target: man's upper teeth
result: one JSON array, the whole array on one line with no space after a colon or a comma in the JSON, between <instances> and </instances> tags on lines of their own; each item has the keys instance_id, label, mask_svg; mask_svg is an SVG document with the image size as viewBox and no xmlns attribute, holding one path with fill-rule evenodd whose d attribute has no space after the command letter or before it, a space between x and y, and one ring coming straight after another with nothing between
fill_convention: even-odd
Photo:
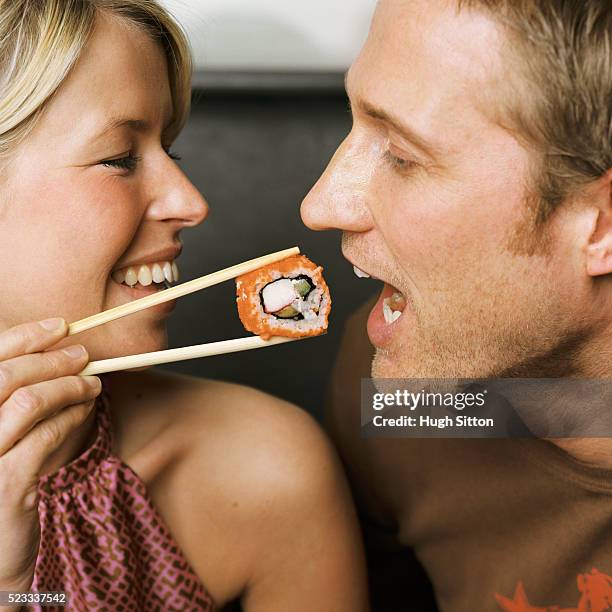
<instances>
[{"instance_id":1,"label":"man's upper teeth","mask_svg":"<svg viewBox=\"0 0 612 612\"><path fill-rule=\"evenodd\" d=\"M130 267L113 272L112 277L119 284L124 283L129 286L133 286L139 283L143 286L150 286L153 282L162 284L165 280L170 283L179 281L179 271L176 262L171 262L165 261L152 264L144 264Z\"/></svg>"},{"instance_id":2,"label":"man's upper teeth","mask_svg":"<svg viewBox=\"0 0 612 612\"><path fill-rule=\"evenodd\" d=\"M371 276L367 273L363 271L356 266L354 266L354 271L357 277L362 278L371 278Z\"/></svg>"}]
</instances>

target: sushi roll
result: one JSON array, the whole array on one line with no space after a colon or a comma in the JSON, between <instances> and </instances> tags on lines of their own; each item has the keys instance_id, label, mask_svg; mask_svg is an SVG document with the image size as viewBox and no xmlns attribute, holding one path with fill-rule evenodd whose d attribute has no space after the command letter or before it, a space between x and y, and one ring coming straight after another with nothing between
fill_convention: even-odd
<instances>
[{"instance_id":1,"label":"sushi roll","mask_svg":"<svg viewBox=\"0 0 612 612\"><path fill-rule=\"evenodd\" d=\"M297 337L317 336L326 332L331 304L329 290L322 275L322 268L316 265L303 255L296 255L236 278L237 307L240 319L246 329L267 340L272 336Z\"/></svg>"}]
</instances>

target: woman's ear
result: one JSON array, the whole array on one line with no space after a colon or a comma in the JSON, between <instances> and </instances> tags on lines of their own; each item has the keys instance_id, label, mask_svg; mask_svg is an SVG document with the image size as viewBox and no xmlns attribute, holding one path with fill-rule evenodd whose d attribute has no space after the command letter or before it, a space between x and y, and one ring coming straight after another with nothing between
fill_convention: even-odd
<instances>
[{"instance_id":1,"label":"woman's ear","mask_svg":"<svg viewBox=\"0 0 612 612\"><path fill-rule=\"evenodd\" d=\"M590 237L586 252L586 267L588 276L599 276L612 273L612 168L593 184L594 190L589 189L589 204L598 210L597 219Z\"/></svg>"}]
</instances>

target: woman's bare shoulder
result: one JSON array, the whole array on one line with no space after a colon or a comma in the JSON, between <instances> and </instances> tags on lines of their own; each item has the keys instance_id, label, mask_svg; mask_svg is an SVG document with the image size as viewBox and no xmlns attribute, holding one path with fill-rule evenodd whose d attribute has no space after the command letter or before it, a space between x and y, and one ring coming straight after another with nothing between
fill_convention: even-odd
<instances>
[{"instance_id":1,"label":"woman's bare shoulder","mask_svg":"<svg viewBox=\"0 0 612 612\"><path fill-rule=\"evenodd\" d=\"M215 451L221 445L226 449L232 446L238 455L249 454L257 444L278 445L295 438L302 439L305 435L317 438L323 448L327 443L318 425L305 411L279 398L246 386L158 370L114 374L109 386L115 427L128 456L168 432L179 438L184 452L192 443L194 453L204 457L209 453L216 458Z\"/></svg>"},{"instance_id":2,"label":"woman's bare shoulder","mask_svg":"<svg viewBox=\"0 0 612 612\"><path fill-rule=\"evenodd\" d=\"M270 576L293 585L294 591L307 601L306 593L317 587L327 591L333 588L331 583L341 584L348 567L355 568L355 576L359 576L361 551L351 500L340 463L331 444L316 421L305 411L289 403L254 389L223 383L215 383L195 393L191 410L196 410L200 401L206 413L194 421L197 441L182 467L182 486L195 489L192 521L202 526L202 517L213 519L201 541L211 542L212 533L216 554L200 553L198 560L203 575L215 578L225 602L247 591L249 600L260 602L256 609L286 609L280 601L267 600ZM311 583L300 583L304 565L311 563ZM227 572L229 555L232 571ZM281 589L273 588L279 599Z\"/></svg>"},{"instance_id":3,"label":"woman's bare shoulder","mask_svg":"<svg viewBox=\"0 0 612 612\"><path fill-rule=\"evenodd\" d=\"M307 463L329 460L334 452L320 426L306 411L286 401L256 389L237 384L185 376L167 375L163 373L166 384L180 384L181 390L175 394L181 419L174 418L180 425L185 437L190 439L190 460L210 468L210 479L217 478L227 483L226 476L232 473L232 482L238 482L244 478L240 486L248 487L255 475L265 475L271 485L273 478L288 476L295 482L297 467L305 468ZM229 487L225 490L231 495Z\"/></svg>"},{"instance_id":4,"label":"woman's bare shoulder","mask_svg":"<svg viewBox=\"0 0 612 612\"><path fill-rule=\"evenodd\" d=\"M292 426L300 423L304 427L318 427L306 412L281 399L247 386L159 370L124 373L113 379L110 390L113 407L121 424L130 425L132 421L142 426L143 417L159 426L167 427L174 425L185 428L185 433L192 431L200 436L209 433L219 435L221 427L229 433L234 427L242 430L246 423L263 431L270 426L291 422Z\"/></svg>"},{"instance_id":5,"label":"woman's bare shoulder","mask_svg":"<svg viewBox=\"0 0 612 612\"><path fill-rule=\"evenodd\" d=\"M303 410L285 401L254 389L234 384L157 371L130 373L133 402L139 394L142 408L133 409L131 431L147 417L155 422L152 439L147 446L151 453L174 457L170 469L164 469L163 477L152 482L153 495L178 542L194 568L220 603L238 596L253 573L258 558L269 545L291 546L289 539L301 530L321 512L326 513L339 506L350 515L351 510L343 475L334 450L316 421ZM159 446L169 448L167 453L159 451ZM230 555L232 572L227 571Z\"/></svg>"}]
</instances>

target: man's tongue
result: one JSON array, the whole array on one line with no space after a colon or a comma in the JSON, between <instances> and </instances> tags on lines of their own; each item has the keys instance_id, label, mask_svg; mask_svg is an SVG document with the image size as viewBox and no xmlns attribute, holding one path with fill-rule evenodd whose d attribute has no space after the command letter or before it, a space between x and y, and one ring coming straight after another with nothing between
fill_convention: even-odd
<instances>
[{"instance_id":1,"label":"man's tongue","mask_svg":"<svg viewBox=\"0 0 612 612\"><path fill-rule=\"evenodd\" d=\"M399 319L406 306L405 296L394 287L388 284L385 284L381 295L383 315L387 324L390 324Z\"/></svg>"},{"instance_id":2,"label":"man's tongue","mask_svg":"<svg viewBox=\"0 0 612 612\"><path fill-rule=\"evenodd\" d=\"M378 347L383 347L392 342L400 318L407 305L404 295L394 287L388 284L384 284L383 289L376 303L369 316L367 325L369 338L374 345Z\"/></svg>"}]
</instances>

